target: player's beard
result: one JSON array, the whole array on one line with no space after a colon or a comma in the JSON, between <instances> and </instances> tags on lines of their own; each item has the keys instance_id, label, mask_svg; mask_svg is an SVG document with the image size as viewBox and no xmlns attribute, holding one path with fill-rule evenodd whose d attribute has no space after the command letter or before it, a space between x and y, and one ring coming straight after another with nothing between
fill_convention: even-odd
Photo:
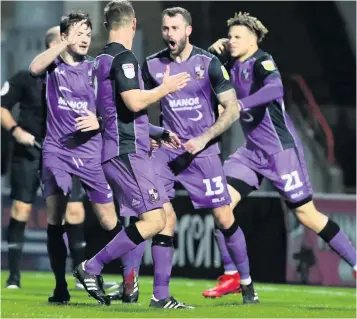
<instances>
[{"instance_id":1,"label":"player's beard","mask_svg":"<svg viewBox=\"0 0 357 319\"><path fill-rule=\"evenodd\" d=\"M187 37L185 36L180 39L180 40L176 42L176 45L174 50L171 49L169 45L169 40L166 40L164 41L166 45L170 51L170 53L172 56L176 56L180 55L185 48L187 43Z\"/></svg>"},{"instance_id":2,"label":"player's beard","mask_svg":"<svg viewBox=\"0 0 357 319\"><path fill-rule=\"evenodd\" d=\"M88 52L88 48L85 50L78 48L74 46L70 46L68 50L67 50L70 55L72 55L75 61L81 61L86 56Z\"/></svg>"}]
</instances>

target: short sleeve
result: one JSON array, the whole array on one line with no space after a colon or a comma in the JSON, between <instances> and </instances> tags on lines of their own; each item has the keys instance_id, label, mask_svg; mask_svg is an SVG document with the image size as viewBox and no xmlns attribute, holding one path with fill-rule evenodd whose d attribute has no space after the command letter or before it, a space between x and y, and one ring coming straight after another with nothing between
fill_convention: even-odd
<instances>
[{"instance_id":1,"label":"short sleeve","mask_svg":"<svg viewBox=\"0 0 357 319\"><path fill-rule=\"evenodd\" d=\"M272 75L281 78L280 73L276 65L271 56L266 55L266 56L261 57L255 61L254 68L254 75L257 80L261 82L263 82L267 77L272 76Z\"/></svg>"},{"instance_id":2,"label":"short sleeve","mask_svg":"<svg viewBox=\"0 0 357 319\"><path fill-rule=\"evenodd\" d=\"M209 78L214 92L217 94L224 92L233 88L229 75L226 69L221 63L218 59L217 57L213 57L213 58L210 62L208 72L209 74Z\"/></svg>"},{"instance_id":3,"label":"short sleeve","mask_svg":"<svg viewBox=\"0 0 357 319\"><path fill-rule=\"evenodd\" d=\"M139 70L139 66L137 60L134 55L131 51L125 51L117 55L113 60L110 72L112 80L114 80L116 91L118 94L131 90L140 89L139 82L139 76L138 72Z\"/></svg>"},{"instance_id":4,"label":"short sleeve","mask_svg":"<svg viewBox=\"0 0 357 319\"><path fill-rule=\"evenodd\" d=\"M1 101L1 106L10 110L16 103L20 102L23 96L24 92L24 87L28 73L27 75L25 71L20 71L3 84L0 91Z\"/></svg>"}]
</instances>

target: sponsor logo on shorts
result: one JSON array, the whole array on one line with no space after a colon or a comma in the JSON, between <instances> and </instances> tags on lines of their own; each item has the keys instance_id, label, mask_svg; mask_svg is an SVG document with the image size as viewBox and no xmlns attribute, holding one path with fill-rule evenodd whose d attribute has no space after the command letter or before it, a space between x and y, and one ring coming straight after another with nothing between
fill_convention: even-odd
<instances>
[{"instance_id":1,"label":"sponsor logo on shorts","mask_svg":"<svg viewBox=\"0 0 357 319\"><path fill-rule=\"evenodd\" d=\"M303 194L304 196L304 192L305 191L301 190L299 192L291 194L291 198L294 199L295 199L302 196Z\"/></svg>"},{"instance_id":2,"label":"sponsor logo on shorts","mask_svg":"<svg viewBox=\"0 0 357 319\"><path fill-rule=\"evenodd\" d=\"M61 75L65 75L65 71L63 70L61 70L57 68L55 69L55 73L57 73Z\"/></svg>"},{"instance_id":3,"label":"sponsor logo on shorts","mask_svg":"<svg viewBox=\"0 0 357 319\"><path fill-rule=\"evenodd\" d=\"M156 78L163 78L164 74L163 76L163 73L156 73Z\"/></svg>"},{"instance_id":4,"label":"sponsor logo on shorts","mask_svg":"<svg viewBox=\"0 0 357 319\"><path fill-rule=\"evenodd\" d=\"M138 206L138 204L139 206L141 202L139 200L135 199L133 199L131 205L134 207Z\"/></svg>"},{"instance_id":5,"label":"sponsor logo on shorts","mask_svg":"<svg viewBox=\"0 0 357 319\"><path fill-rule=\"evenodd\" d=\"M155 188L151 189L148 191L150 199L151 202L155 202L159 201L160 197L159 198L159 194L157 190L158 189L153 189Z\"/></svg>"},{"instance_id":6,"label":"sponsor logo on shorts","mask_svg":"<svg viewBox=\"0 0 357 319\"><path fill-rule=\"evenodd\" d=\"M218 198L214 198L212 199L212 203L219 203L224 201L225 199L224 195L223 197Z\"/></svg>"}]
</instances>

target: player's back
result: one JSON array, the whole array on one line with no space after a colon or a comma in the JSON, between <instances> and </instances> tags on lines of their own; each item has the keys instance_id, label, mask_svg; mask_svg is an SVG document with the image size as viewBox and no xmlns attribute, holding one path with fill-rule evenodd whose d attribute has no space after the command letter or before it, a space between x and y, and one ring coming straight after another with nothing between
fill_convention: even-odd
<instances>
[{"instance_id":1,"label":"player's back","mask_svg":"<svg viewBox=\"0 0 357 319\"><path fill-rule=\"evenodd\" d=\"M273 154L289 148L295 147L298 140L295 129L285 109L283 97L270 102L247 109L241 113L240 120L241 125L246 138L246 146L249 148L259 148L268 154ZM239 99L243 99L255 93L268 83L267 81L276 79L281 80L280 74L270 54L269 54L260 49L249 58L242 62L234 61L230 68L231 78L236 90Z\"/></svg>"},{"instance_id":2,"label":"player's back","mask_svg":"<svg viewBox=\"0 0 357 319\"><path fill-rule=\"evenodd\" d=\"M183 142L200 135L214 124L218 115L218 103L213 89L217 83L212 83L213 74L218 72L223 73L221 65L216 57L210 53L200 48L193 46L192 52L188 59L180 63L175 62L170 56L168 48L147 58L143 68L143 76L145 84L149 88L159 86L162 82L164 72L167 65L170 65L170 75L186 72L190 74L191 78L186 87L174 93L169 94L160 101L161 107L162 123L165 128L176 133ZM215 140L209 147L200 154L200 156L219 153L219 148ZM227 79L229 74L226 74Z\"/></svg>"},{"instance_id":3,"label":"player's back","mask_svg":"<svg viewBox=\"0 0 357 319\"><path fill-rule=\"evenodd\" d=\"M47 118L47 130L44 145L44 152L49 151L68 156L72 156L82 158L92 158L98 156L98 151L101 147L101 138L99 132L85 132L77 131L75 126L77 117L86 116L88 109L96 115L96 109L94 92L92 84L92 71L94 60L86 57L82 62L75 66L70 65L65 63L61 58L57 58L47 71L46 82L46 97L48 109Z\"/></svg>"},{"instance_id":4,"label":"player's back","mask_svg":"<svg viewBox=\"0 0 357 319\"><path fill-rule=\"evenodd\" d=\"M150 147L148 118L146 109L140 112L132 112L125 104L119 93L134 89L143 88L141 73L139 66L132 52L119 43L110 43L105 46L101 53L97 56L93 72L95 87L97 109L103 121L103 128L102 132L103 142L102 161L104 162L118 155L141 152L147 153ZM120 76L119 83L117 78ZM139 82L139 87L136 83Z\"/></svg>"}]
</instances>

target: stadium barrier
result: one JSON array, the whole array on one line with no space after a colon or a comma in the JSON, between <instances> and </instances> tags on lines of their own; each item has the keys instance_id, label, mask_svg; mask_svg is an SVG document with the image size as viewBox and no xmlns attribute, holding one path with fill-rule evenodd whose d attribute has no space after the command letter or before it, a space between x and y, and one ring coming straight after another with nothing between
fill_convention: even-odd
<instances>
[{"instance_id":1,"label":"stadium barrier","mask_svg":"<svg viewBox=\"0 0 357 319\"><path fill-rule=\"evenodd\" d=\"M293 283L323 285L355 286L351 268L314 234L297 223L296 218L288 210L277 194L268 192L258 193L258 192L242 201L235 213L237 220L245 233L251 267L251 274L255 281L263 282L282 283L286 282ZM177 214L178 220L175 231L175 246L174 263L172 275L181 277L213 279L221 275L223 270L219 252L214 236L214 222L209 210L194 210L190 201L185 191L179 190L173 204ZM50 270L46 247L46 212L43 199L39 197L36 202L25 233L24 256L21 265L22 269L46 271ZM330 195L315 195L316 206L337 222L355 245L356 235L356 199L352 196L336 196ZM103 232L88 203L86 203L86 213L85 229L87 244L86 254L89 258L100 249L104 244L101 240ZM7 253L6 230L9 219L11 202L8 196L2 196L2 269L7 269ZM148 240L140 272L144 275L152 275L151 241ZM119 273L121 269L120 262L116 261L106 266L104 270L107 273ZM72 268L68 262L68 272Z\"/></svg>"}]
</instances>

